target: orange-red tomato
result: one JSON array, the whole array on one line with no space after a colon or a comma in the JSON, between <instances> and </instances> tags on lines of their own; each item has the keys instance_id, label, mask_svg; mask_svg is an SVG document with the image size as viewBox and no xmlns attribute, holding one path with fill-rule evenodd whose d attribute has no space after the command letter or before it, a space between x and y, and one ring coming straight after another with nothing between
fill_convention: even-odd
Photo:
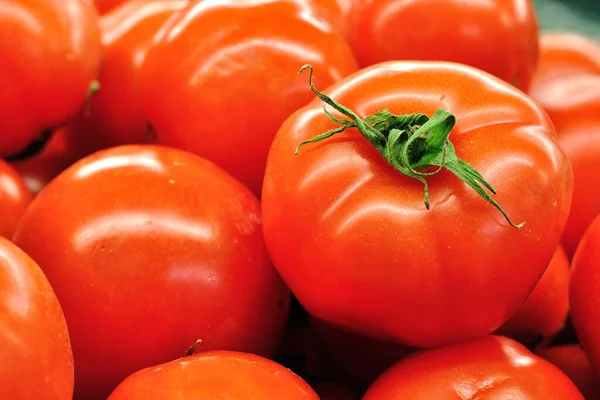
<instances>
[{"instance_id":1,"label":"orange-red tomato","mask_svg":"<svg viewBox=\"0 0 600 400\"><path fill-rule=\"evenodd\" d=\"M555 335L563 328L569 309L569 272L570 262L564 249L559 246L549 265L532 292L516 312L496 333L517 339L524 343L529 343L535 340L540 335L545 338L549 338Z\"/></svg>"},{"instance_id":2,"label":"orange-red tomato","mask_svg":"<svg viewBox=\"0 0 600 400\"><path fill-rule=\"evenodd\" d=\"M286 0L258 0L250 2L240 2L236 0L205 0L194 3L171 19L155 38L155 42L148 54L141 72L141 95L145 116L154 129L157 143L184 149L212 160L236 177L258 194L262 185L267 154L274 136L282 122L294 111L308 102L312 96L303 79L295 75L299 67L306 62L313 62L321 70L316 79L323 85L328 85L356 70L356 65L352 53L340 34L328 25L317 22Z\"/></svg>"},{"instance_id":3,"label":"orange-red tomato","mask_svg":"<svg viewBox=\"0 0 600 400\"><path fill-rule=\"evenodd\" d=\"M596 372L600 375L600 296L597 295L600 291L600 216L598 216L585 233L578 246L572 262L570 289L570 296L571 318L572 322L582 346Z\"/></svg>"},{"instance_id":4,"label":"orange-red tomato","mask_svg":"<svg viewBox=\"0 0 600 400\"><path fill-rule=\"evenodd\" d=\"M282 399L291 400L319 400L319 398L307 383L289 370L270 360L251 354L221 351L212 351L183 358L137 372L129 377L117 387L107 400L186 400L207 399L252 400Z\"/></svg>"},{"instance_id":5,"label":"orange-red tomato","mask_svg":"<svg viewBox=\"0 0 600 400\"><path fill-rule=\"evenodd\" d=\"M58 301L49 283L40 269L30 257L6 239L0 237L0 344L0 398L8 400L71 400L73 392L73 359L66 322Z\"/></svg>"},{"instance_id":6,"label":"orange-red tomato","mask_svg":"<svg viewBox=\"0 0 600 400\"><path fill-rule=\"evenodd\" d=\"M502 214L446 169L428 178L431 205L428 211L423 201L423 184L399 172L387 163L375 147L353 128L319 143L307 145L295 156L295 149L302 141L340 126L327 118L318 99L293 114L279 129L269 156L262 201L265 238L273 263L308 312L319 319L368 336L399 341L412 346L424 347L481 337L500 327L524 301L550 261L559 242L570 207L572 187L572 168L556 142L552 124L541 108L521 92L493 76L467 66L440 62L388 62L365 69L328 88L325 93L363 118L385 109L394 114L422 113L429 116L442 107L455 115L456 124L450 137L457 155L478 170L498 192L496 198L515 222L527 221L520 230L509 226Z\"/></svg>"},{"instance_id":7,"label":"orange-red tomato","mask_svg":"<svg viewBox=\"0 0 600 400\"><path fill-rule=\"evenodd\" d=\"M10 239L18 225L19 221L33 198L32 194L19 174L12 166L0 158L0 236Z\"/></svg>"},{"instance_id":8,"label":"orange-red tomato","mask_svg":"<svg viewBox=\"0 0 600 400\"><path fill-rule=\"evenodd\" d=\"M571 380L552 364L534 355L524 347L511 339L499 336L490 336L476 341L439 348L422 352L401 360L382 375L367 392L362 400L386 400L431 399L458 400L470 399L485 400L507 399L530 400L555 399L566 400L585 400Z\"/></svg>"},{"instance_id":9,"label":"orange-red tomato","mask_svg":"<svg viewBox=\"0 0 600 400\"><path fill-rule=\"evenodd\" d=\"M98 74L101 60L100 32L97 25L98 15L92 4L84 0L2 0L0 4L0 59L0 156L4 157L17 155L42 135L42 131L53 128L75 116L84 104L92 83Z\"/></svg>"},{"instance_id":10,"label":"orange-red tomato","mask_svg":"<svg viewBox=\"0 0 600 400\"><path fill-rule=\"evenodd\" d=\"M538 26L531 0L494 0L482 1L448 0L422 0L416 1L394 0L353 0L346 30L348 39L360 65L364 67L380 62L398 60L433 60L458 62L479 68L513 84L523 90L527 89L535 69L538 55Z\"/></svg>"},{"instance_id":11,"label":"orange-red tomato","mask_svg":"<svg viewBox=\"0 0 600 400\"><path fill-rule=\"evenodd\" d=\"M125 2L131 0L89 0L94 2L96 7L101 14L104 14L110 11L121 4Z\"/></svg>"},{"instance_id":12,"label":"orange-red tomato","mask_svg":"<svg viewBox=\"0 0 600 400\"><path fill-rule=\"evenodd\" d=\"M259 202L249 190L212 163L180 150L151 146L123 146L95 153L71 166L49 184L33 202L22 219L14 239L43 269L61 301L70 330L76 367L75 397L86 399L104 399L128 375L140 369L178 358L196 339L202 339L198 351L221 349L244 351L270 356L274 353L286 319L289 302L289 292L270 263L263 240Z\"/></svg>"},{"instance_id":13,"label":"orange-red tomato","mask_svg":"<svg viewBox=\"0 0 600 400\"><path fill-rule=\"evenodd\" d=\"M600 383L597 376L592 369L590 364L585 354L579 345L573 344L571 345L564 345L541 349L535 351L536 354L555 365L569 377L578 388L586 400L596 400L600 399Z\"/></svg>"}]
</instances>

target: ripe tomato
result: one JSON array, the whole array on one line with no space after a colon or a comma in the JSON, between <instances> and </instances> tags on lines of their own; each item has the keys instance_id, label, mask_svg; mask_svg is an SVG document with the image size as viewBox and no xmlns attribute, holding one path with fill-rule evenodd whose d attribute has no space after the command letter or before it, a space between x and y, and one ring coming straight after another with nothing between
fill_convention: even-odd
<instances>
[{"instance_id":1,"label":"ripe tomato","mask_svg":"<svg viewBox=\"0 0 600 400\"><path fill-rule=\"evenodd\" d=\"M212 351L183 358L137 372L129 377L117 387L107 400L168 400L179 399L184 400L207 399L250 400L283 399L296 400L319 400L319 398L306 382L286 368L272 361L255 355L223 351Z\"/></svg>"},{"instance_id":2,"label":"ripe tomato","mask_svg":"<svg viewBox=\"0 0 600 400\"><path fill-rule=\"evenodd\" d=\"M76 365L75 395L85 399L103 399L128 375L142 368L175 359L196 339L202 340L199 350L221 349L246 351L269 356L273 354L285 322L289 303L289 293L269 261L262 235L259 202L249 190L212 163L179 150L151 146L122 146L98 152L74 164L55 179L41 192L23 217L14 239L43 269L61 301L71 334Z\"/></svg>"},{"instance_id":3,"label":"ripe tomato","mask_svg":"<svg viewBox=\"0 0 600 400\"><path fill-rule=\"evenodd\" d=\"M126 0L92 0L94 2L96 7L101 14L103 14L107 13L118 6L122 3L126 2ZM136 1L134 0L127 0L128 1ZM148 0L151 1L153 0Z\"/></svg>"},{"instance_id":4,"label":"ripe tomato","mask_svg":"<svg viewBox=\"0 0 600 400\"><path fill-rule=\"evenodd\" d=\"M9 164L0 158L0 236L7 238L11 238L18 224L21 217L34 197L27 187L18 172Z\"/></svg>"},{"instance_id":5,"label":"ripe tomato","mask_svg":"<svg viewBox=\"0 0 600 400\"><path fill-rule=\"evenodd\" d=\"M123 144L143 143L151 140L151 132L142 114L140 100L138 94L138 75L143 63L152 38L163 24L174 12L183 8L188 4L188 0L131 0L113 10L101 19L102 36L105 49L105 63L99 79L101 90L92 97L89 103L73 123L68 136L70 146L78 148L86 155L100 149Z\"/></svg>"},{"instance_id":6,"label":"ripe tomato","mask_svg":"<svg viewBox=\"0 0 600 400\"><path fill-rule=\"evenodd\" d=\"M581 392L585 399L592 400L600 398L600 383L587 358L580 346L576 344L565 345L536 350L536 354L555 365L571 379Z\"/></svg>"},{"instance_id":7,"label":"ripe tomato","mask_svg":"<svg viewBox=\"0 0 600 400\"><path fill-rule=\"evenodd\" d=\"M564 326L569 307L569 272L570 262L564 250L560 245L545 272L527 299L512 316L496 333L517 339L524 343L531 343L540 335L546 338L550 338L557 334Z\"/></svg>"},{"instance_id":8,"label":"ripe tomato","mask_svg":"<svg viewBox=\"0 0 600 400\"><path fill-rule=\"evenodd\" d=\"M570 289L570 296L571 318L578 337L595 371L600 374L600 298L598 294L600 290L600 215L593 222L584 235L577 249L572 262Z\"/></svg>"},{"instance_id":9,"label":"ripe tomato","mask_svg":"<svg viewBox=\"0 0 600 400\"><path fill-rule=\"evenodd\" d=\"M557 367L533 354L520 344L508 338L497 336L490 336L476 341L444 347L423 352L403 359L388 370L376 381L363 398L363 400L447 399L451 400L476 399L481 400L504 399L537 400L545 399L580 400L584 399L575 386Z\"/></svg>"},{"instance_id":10,"label":"ripe tomato","mask_svg":"<svg viewBox=\"0 0 600 400\"><path fill-rule=\"evenodd\" d=\"M522 90L526 90L536 67L538 52L538 26L531 0L492 0L486 1L428 0L413 1L395 0L354 0L348 20L347 37L360 65L364 67L383 61L400 60L435 60L458 62L479 68L515 85Z\"/></svg>"},{"instance_id":11,"label":"ripe tomato","mask_svg":"<svg viewBox=\"0 0 600 400\"><path fill-rule=\"evenodd\" d=\"M287 0L260 0L249 2L240 2L236 0L206 0L194 3L183 12L172 18L156 37L142 69L140 82L145 115L155 131L157 143L188 150L214 161L259 194L263 179L267 154L273 138L281 123L295 110L309 101L311 94L302 79L296 76L297 68L307 61L314 62L322 70L317 79L325 86L357 70L352 53L340 34L328 26L316 22Z\"/></svg>"},{"instance_id":12,"label":"ripe tomato","mask_svg":"<svg viewBox=\"0 0 600 400\"><path fill-rule=\"evenodd\" d=\"M0 4L0 52L2 60L0 64L0 136L0 156L7 157L21 152L40 136L43 131L55 127L73 117L84 104L92 83L98 74L101 58L100 32L97 25L97 13L92 4L82 0L2 0Z\"/></svg>"},{"instance_id":13,"label":"ripe tomato","mask_svg":"<svg viewBox=\"0 0 600 400\"><path fill-rule=\"evenodd\" d=\"M49 283L40 269L30 257L6 239L0 237L0 344L0 399L15 400L71 400L73 392L73 359L66 322L58 301Z\"/></svg>"},{"instance_id":14,"label":"ripe tomato","mask_svg":"<svg viewBox=\"0 0 600 400\"><path fill-rule=\"evenodd\" d=\"M447 169L427 178L431 194L431 210L427 210L423 200L423 184L390 166L371 143L352 127L337 137L304 147L295 157L294 151L301 142L328 130L341 128L324 115L321 101L315 101L293 114L279 130L270 152L263 193L263 225L268 248L274 264L304 307L315 317L364 335L400 341L412 346L425 347L480 337L500 327L527 297L553 256L569 211L572 188L571 166L555 141L553 127L543 110L519 91L488 74L463 65L436 62L390 62L364 69L326 90L329 96L364 117L385 109L395 114L423 113L431 116L437 108L446 108L455 115L456 125L451 136L452 148L496 187L498 200L516 222L527 221L520 230L508 225L503 215ZM438 153L443 162L448 142L441 139ZM443 165L455 169L454 160ZM400 139L385 144L404 144ZM440 132L449 133L450 123Z\"/></svg>"}]
</instances>

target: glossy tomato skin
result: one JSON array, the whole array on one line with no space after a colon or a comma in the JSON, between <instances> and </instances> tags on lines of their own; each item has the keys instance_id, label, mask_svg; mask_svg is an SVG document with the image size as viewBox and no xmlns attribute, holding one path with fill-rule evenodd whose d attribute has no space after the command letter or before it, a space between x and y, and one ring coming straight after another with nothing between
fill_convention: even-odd
<instances>
[{"instance_id":1,"label":"glossy tomato skin","mask_svg":"<svg viewBox=\"0 0 600 400\"><path fill-rule=\"evenodd\" d=\"M569 377L578 388L586 400L595 400L600 399L600 383L589 362L584 352L578 344L573 344L569 345L564 345L541 349L535 351L536 355L543 358L555 365Z\"/></svg>"},{"instance_id":2,"label":"glossy tomato skin","mask_svg":"<svg viewBox=\"0 0 600 400\"><path fill-rule=\"evenodd\" d=\"M155 367L145 369L132 375L117 387L108 400L166 400L179 399L184 400L207 399L247 400L283 399L298 400L319 400L319 398L306 382L286 368L270 360L251 354L221 351L212 351L183 358Z\"/></svg>"},{"instance_id":3,"label":"glossy tomato skin","mask_svg":"<svg viewBox=\"0 0 600 400\"><path fill-rule=\"evenodd\" d=\"M360 65L364 67L385 61L402 60L425 60L463 63L486 71L526 91L536 66L538 51L538 26L531 0L493 0L484 2L457 0L423 0L417 1L389 0L354 0L348 22L347 37Z\"/></svg>"},{"instance_id":4,"label":"glossy tomato skin","mask_svg":"<svg viewBox=\"0 0 600 400\"><path fill-rule=\"evenodd\" d=\"M570 261L564 249L559 246L544 273L531 293L525 301L506 323L504 323L496 333L516 339L524 343L531 343L539 337L550 338L557 334L563 327L568 314L569 306L569 275Z\"/></svg>"},{"instance_id":5,"label":"glossy tomato skin","mask_svg":"<svg viewBox=\"0 0 600 400\"><path fill-rule=\"evenodd\" d=\"M152 135L142 113L138 90L139 73L154 35L174 12L183 8L188 4L188 0L132 0L112 10L101 18L102 39L105 50L105 61L99 80L102 89L91 98L89 103L70 126L68 138L71 147L76 147L85 155L104 148L125 144L137 144L152 141Z\"/></svg>"},{"instance_id":6,"label":"glossy tomato skin","mask_svg":"<svg viewBox=\"0 0 600 400\"><path fill-rule=\"evenodd\" d=\"M36 263L20 249L4 238L0 238L0 343L0 398L18 400L72 400L74 378L73 359L67 327L61 307L48 281Z\"/></svg>"},{"instance_id":7,"label":"glossy tomato skin","mask_svg":"<svg viewBox=\"0 0 600 400\"><path fill-rule=\"evenodd\" d=\"M327 94L364 117L384 108L396 114L421 112L430 116L441 106L456 115L456 125L450 137L459 156L476 169L497 189L497 198L514 221L527 221L522 229L511 228L499 212L446 170L429 179L431 210L424 209L422 184L390 167L375 149L354 128L321 143L305 146L296 157L293 152L299 142L336 127L325 115L317 99L291 116L278 131L269 158L263 193L263 221L267 245L274 264L304 307L315 317L368 336L399 341L412 346L425 347L480 337L500 327L525 299L551 259L563 229L571 202L572 174L569 162L555 141L553 126L541 108L519 91L488 74L466 66L435 62L390 62L364 69L326 90Z\"/></svg>"},{"instance_id":8,"label":"glossy tomato skin","mask_svg":"<svg viewBox=\"0 0 600 400\"><path fill-rule=\"evenodd\" d=\"M141 74L141 89L145 116L155 131L157 143L187 150L212 160L252 189L256 194L260 194L267 154L273 138L282 122L294 111L313 98L305 82L297 73L300 67L308 61L320 70L315 79L323 85L327 85L355 71L357 67L350 49L340 34L328 25L317 22L288 0L261 0L249 2L240 2L236 0L205 0L191 5L168 23L155 38L155 44L148 55ZM164 63L175 58L178 62Z\"/></svg>"},{"instance_id":9,"label":"glossy tomato skin","mask_svg":"<svg viewBox=\"0 0 600 400\"><path fill-rule=\"evenodd\" d=\"M600 215L593 222L585 233L578 246L572 262L570 289L571 318L578 337L596 373L600 373L600 299L598 295L600 288Z\"/></svg>"},{"instance_id":10,"label":"glossy tomato skin","mask_svg":"<svg viewBox=\"0 0 600 400\"><path fill-rule=\"evenodd\" d=\"M126 0L92 0L95 5L97 9L101 14L105 14L109 12L121 4L126 2Z\"/></svg>"},{"instance_id":11,"label":"glossy tomato skin","mask_svg":"<svg viewBox=\"0 0 600 400\"><path fill-rule=\"evenodd\" d=\"M397 363L387 371L376 381L363 398L365 400L441 399L454 400L473 399L484 400L507 399L532 400L550 399L571 400L583 400L584 398L572 382L557 367L533 354L519 343L501 336L490 336L476 341L444 347L423 352L407 358Z\"/></svg>"},{"instance_id":12,"label":"glossy tomato skin","mask_svg":"<svg viewBox=\"0 0 600 400\"><path fill-rule=\"evenodd\" d=\"M91 84L99 72L102 52L97 13L92 4L84 0L3 0L0 4L0 52L2 59L0 66L0 129L0 156L7 157L22 151L45 130L56 127L74 116L84 104Z\"/></svg>"},{"instance_id":13,"label":"glossy tomato skin","mask_svg":"<svg viewBox=\"0 0 600 400\"><path fill-rule=\"evenodd\" d=\"M0 158L0 236L10 239L18 225L19 221L33 198L32 194L19 174L10 164Z\"/></svg>"},{"instance_id":14,"label":"glossy tomato skin","mask_svg":"<svg viewBox=\"0 0 600 400\"><path fill-rule=\"evenodd\" d=\"M245 351L271 356L274 352L285 321L289 304L289 292L270 263L263 241L259 203L249 190L212 163L183 151L153 146L123 146L95 153L71 166L48 185L30 206L13 239L38 262L52 284L63 307L71 334L76 365L76 398L103 399L128 375L140 369L177 358L197 339L203 340L197 350L223 349Z\"/></svg>"}]
</instances>

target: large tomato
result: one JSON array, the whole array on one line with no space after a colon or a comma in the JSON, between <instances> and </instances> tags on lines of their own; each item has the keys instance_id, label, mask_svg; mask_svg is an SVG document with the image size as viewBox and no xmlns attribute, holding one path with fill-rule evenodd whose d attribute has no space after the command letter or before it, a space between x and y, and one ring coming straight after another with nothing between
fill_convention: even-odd
<instances>
[{"instance_id":1,"label":"large tomato","mask_svg":"<svg viewBox=\"0 0 600 400\"><path fill-rule=\"evenodd\" d=\"M585 233L577 249L572 262L570 289L570 296L571 318L578 337L589 359L598 374L600 371L600 295L600 239L600 216L598 216Z\"/></svg>"},{"instance_id":2,"label":"large tomato","mask_svg":"<svg viewBox=\"0 0 600 400\"><path fill-rule=\"evenodd\" d=\"M0 236L10 239L18 225L19 221L33 198L32 194L19 174L12 166L0 158Z\"/></svg>"},{"instance_id":3,"label":"large tomato","mask_svg":"<svg viewBox=\"0 0 600 400\"><path fill-rule=\"evenodd\" d=\"M362 129L370 139L366 140L351 122L339 124L330 120L323 112L323 103L317 99L294 114L280 128L270 152L263 193L263 216L265 236L272 261L305 308L317 318L377 338L397 340L413 346L431 346L479 337L499 327L522 304L552 258L565 224L571 201L572 179L571 165L555 141L553 126L541 108L521 92L493 76L467 66L440 62L388 62L364 69L326 90L327 94L362 117L375 114ZM474 180L491 182L497 193L495 197L514 222L527 222L520 230L510 225L501 212L479 196L486 193ZM298 144L331 129L344 130L348 130L320 143L307 144L294 156ZM424 181L429 183L430 211L424 203ZM385 115L384 108L397 115L425 113L396 119ZM407 146L408 131L416 145ZM425 169L428 165L444 165L432 171ZM441 111L428 120L441 107L454 114ZM338 111L332 119L342 117Z\"/></svg>"},{"instance_id":4,"label":"large tomato","mask_svg":"<svg viewBox=\"0 0 600 400\"><path fill-rule=\"evenodd\" d=\"M515 85L526 91L536 66L538 51L538 26L531 0L490 0L486 1L434 0L407 1L403 0L353 0L346 30L348 39L360 65L364 67L383 61L400 60L435 60L458 62L479 68Z\"/></svg>"},{"instance_id":5,"label":"large tomato","mask_svg":"<svg viewBox=\"0 0 600 400\"><path fill-rule=\"evenodd\" d=\"M328 85L356 70L356 66L352 53L340 34L328 25L316 21L288 0L260 0L249 2L240 2L236 0L205 0L195 3L171 19L155 38L155 43L149 52L141 73L141 94L147 119L154 129L157 143L185 149L212 160L239 179L259 195L262 184L267 154L274 136L282 122L293 112L311 99L311 93L296 73L300 65L308 61L315 63L321 71L317 79L322 85Z\"/></svg>"},{"instance_id":6,"label":"large tomato","mask_svg":"<svg viewBox=\"0 0 600 400\"><path fill-rule=\"evenodd\" d=\"M511 317L496 333L517 339L524 343L532 343L540 336L550 339L564 327L569 308L569 273L570 261L564 249L560 245L546 270L527 299Z\"/></svg>"},{"instance_id":7,"label":"large tomato","mask_svg":"<svg viewBox=\"0 0 600 400\"><path fill-rule=\"evenodd\" d=\"M8 400L71 400L73 392L73 359L67 327L63 313L54 292L41 270L30 257L6 239L0 237L0 344L0 398Z\"/></svg>"},{"instance_id":8,"label":"large tomato","mask_svg":"<svg viewBox=\"0 0 600 400\"><path fill-rule=\"evenodd\" d=\"M280 399L299 400L319 400L319 398L307 383L288 369L270 360L251 354L223 351L212 351L183 358L139 371L129 377L117 387L107 400L192 400L201 399L254 400Z\"/></svg>"},{"instance_id":9,"label":"large tomato","mask_svg":"<svg viewBox=\"0 0 600 400\"><path fill-rule=\"evenodd\" d=\"M195 339L201 339L200 351L218 349L246 351L271 356L274 352L285 321L289 304L289 292L270 263L263 240L259 202L247 188L210 162L183 151L153 146L123 146L95 153L71 166L48 185L33 202L23 218L14 239L43 269L61 301L70 330L76 366L75 393L82 399L104 399L125 377L139 369L178 358Z\"/></svg>"},{"instance_id":10,"label":"large tomato","mask_svg":"<svg viewBox=\"0 0 600 400\"><path fill-rule=\"evenodd\" d=\"M91 86L99 71L101 59L100 31L97 25L98 15L92 4L85 0L1 0L0 5L0 89L0 157L14 156L25 150L31 143L40 138L43 131L53 128L73 117L84 104Z\"/></svg>"},{"instance_id":11,"label":"large tomato","mask_svg":"<svg viewBox=\"0 0 600 400\"><path fill-rule=\"evenodd\" d=\"M126 1L126 0L88 0L93 2L100 13L103 14L107 13Z\"/></svg>"},{"instance_id":12,"label":"large tomato","mask_svg":"<svg viewBox=\"0 0 600 400\"><path fill-rule=\"evenodd\" d=\"M498 336L491 336L477 341L434 349L410 356L397 363L382 375L372 386L362 400L403 400L407 399L482 400L510 399L527 400L557 399L564 400L585 400L571 380L552 364L534 355L521 345L510 339Z\"/></svg>"}]
</instances>

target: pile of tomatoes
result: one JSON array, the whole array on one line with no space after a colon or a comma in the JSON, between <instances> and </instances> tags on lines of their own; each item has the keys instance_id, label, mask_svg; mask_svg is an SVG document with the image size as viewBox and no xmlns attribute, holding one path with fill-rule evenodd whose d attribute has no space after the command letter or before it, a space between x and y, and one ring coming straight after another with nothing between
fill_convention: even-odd
<instances>
[{"instance_id":1,"label":"pile of tomatoes","mask_svg":"<svg viewBox=\"0 0 600 400\"><path fill-rule=\"evenodd\" d=\"M600 43L572 33L540 33L531 0L452 1L437 0L0 0L0 237L0 400L347 400L466 399L557 400L600 399L600 53Z\"/></svg>"}]
</instances>

